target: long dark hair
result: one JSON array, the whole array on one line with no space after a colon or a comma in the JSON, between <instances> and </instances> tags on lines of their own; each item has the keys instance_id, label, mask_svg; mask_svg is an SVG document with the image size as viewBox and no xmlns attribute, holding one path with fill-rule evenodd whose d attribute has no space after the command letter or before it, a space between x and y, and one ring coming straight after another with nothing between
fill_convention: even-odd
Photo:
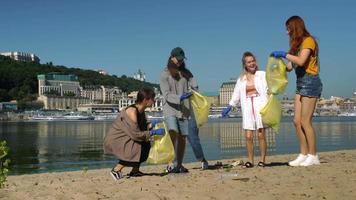
<instances>
[{"instance_id":1,"label":"long dark hair","mask_svg":"<svg viewBox=\"0 0 356 200\"><path fill-rule=\"evenodd\" d=\"M295 55L298 53L300 46L305 38L308 37L312 37L316 45L315 52L312 52L314 56L317 56L319 50L318 45L315 39L308 31L302 18L298 16L292 16L285 22L286 27L289 31L290 41L289 39L290 47L289 53Z\"/></svg>"},{"instance_id":2,"label":"long dark hair","mask_svg":"<svg viewBox=\"0 0 356 200\"><path fill-rule=\"evenodd\" d=\"M189 80L189 79L193 77L192 73L186 68L186 65L184 61L182 63L179 67L172 61L172 57L171 55L168 59L167 63L167 67L172 77L177 78L177 76L179 77L178 71L179 72L180 72L183 77Z\"/></svg>"}]
</instances>

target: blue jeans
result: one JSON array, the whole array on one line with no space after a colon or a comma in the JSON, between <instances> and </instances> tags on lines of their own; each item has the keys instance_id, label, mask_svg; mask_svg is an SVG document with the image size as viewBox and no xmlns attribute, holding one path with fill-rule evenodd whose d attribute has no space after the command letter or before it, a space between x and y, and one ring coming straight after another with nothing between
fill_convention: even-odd
<instances>
[{"instance_id":1,"label":"blue jeans","mask_svg":"<svg viewBox=\"0 0 356 200\"><path fill-rule=\"evenodd\" d=\"M295 71L296 71L297 79L296 84L297 88L296 90L296 94L301 94L299 95L304 96L311 97L320 98L323 86L320 78L319 75L314 75L306 73L304 68L302 68L298 67Z\"/></svg>"},{"instance_id":2,"label":"blue jeans","mask_svg":"<svg viewBox=\"0 0 356 200\"><path fill-rule=\"evenodd\" d=\"M172 130L178 133L183 136L189 135L188 134L189 130L188 129L188 120L186 119L178 119L177 117L173 116L167 116L169 117L165 117L164 121L166 125L168 130Z\"/></svg>"},{"instance_id":3,"label":"blue jeans","mask_svg":"<svg viewBox=\"0 0 356 200\"><path fill-rule=\"evenodd\" d=\"M199 129L197 126L194 114L192 111L191 117L188 122L188 125L189 129L187 138L191 146L195 156L198 161L201 161L205 159L205 158L202 147L200 142L199 133Z\"/></svg>"}]
</instances>

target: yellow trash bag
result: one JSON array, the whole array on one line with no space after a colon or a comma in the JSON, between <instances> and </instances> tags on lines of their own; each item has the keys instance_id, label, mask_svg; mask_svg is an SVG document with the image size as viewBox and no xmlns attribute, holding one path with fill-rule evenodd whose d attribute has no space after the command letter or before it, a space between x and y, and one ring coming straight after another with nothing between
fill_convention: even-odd
<instances>
[{"instance_id":1,"label":"yellow trash bag","mask_svg":"<svg viewBox=\"0 0 356 200\"><path fill-rule=\"evenodd\" d=\"M208 121L208 116L210 108L210 106L207 100L204 96L193 90L192 91L192 95L190 98L190 99L194 113L197 125L199 127L201 126Z\"/></svg>"},{"instance_id":2,"label":"yellow trash bag","mask_svg":"<svg viewBox=\"0 0 356 200\"><path fill-rule=\"evenodd\" d=\"M261 114L263 123L268 126L272 128L278 133L281 118L282 114L282 108L277 96L278 94L283 93L288 83L288 79L286 70L286 66L281 58L277 58L270 56L267 63L266 72L266 79L268 87L268 90L270 94L268 101L264 108L261 109L260 114Z\"/></svg>"},{"instance_id":3,"label":"yellow trash bag","mask_svg":"<svg viewBox=\"0 0 356 200\"><path fill-rule=\"evenodd\" d=\"M287 85L288 81L287 73L286 70L286 66L282 59L280 58L276 58L271 56L270 58L269 56L268 63L266 69L266 79L269 90L270 93L274 94L278 94L283 93Z\"/></svg>"},{"instance_id":4,"label":"yellow trash bag","mask_svg":"<svg viewBox=\"0 0 356 200\"><path fill-rule=\"evenodd\" d=\"M261 109L260 113L262 117L263 124L264 124L270 127L277 132L278 132L280 124L282 113L281 105L278 99L277 95L270 94L268 100L268 101L264 108Z\"/></svg>"},{"instance_id":5,"label":"yellow trash bag","mask_svg":"<svg viewBox=\"0 0 356 200\"><path fill-rule=\"evenodd\" d=\"M165 129L165 134L164 136L156 135L153 136L153 144L151 147L147 161L147 163L152 164L167 164L174 160L175 157L174 148L170 135L164 123L158 123L155 128L160 128L164 127Z\"/></svg>"}]
</instances>

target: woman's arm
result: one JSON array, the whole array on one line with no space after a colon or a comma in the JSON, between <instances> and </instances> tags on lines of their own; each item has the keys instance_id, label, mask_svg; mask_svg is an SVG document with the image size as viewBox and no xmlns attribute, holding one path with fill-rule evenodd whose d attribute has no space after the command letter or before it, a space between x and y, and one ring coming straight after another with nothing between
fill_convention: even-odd
<instances>
[{"instance_id":1,"label":"woman's arm","mask_svg":"<svg viewBox=\"0 0 356 200\"><path fill-rule=\"evenodd\" d=\"M305 64L309 57L311 53L311 50L309 49L302 49L299 55L298 56L294 56L294 55L288 53L286 56L286 59L291 62L297 64L299 66L304 67ZM289 69L289 64L288 62L287 69ZM291 64L290 67L292 67Z\"/></svg>"},{"instance_id":2,"label":"woman's arm","mask_svg":"<svg viewBox=\"0 0 356 200\"><path fill-rule=\"evenodd\" d=\"M180 96L175 94L173 94L171 93L168 81L168 77L163 72L160 77L160 89L165 100L171 103L176 104L180 104Z\"/></svg>"},{"instance_id":3,"label":"woman's arm","mask_svg":"<svg viewBox=\"0 0 356 200\"><path fill-rule=\"evenodd\" d=\"M190 88L198 92L199 92L199 88L197 82L194 78L195 77L193 77L189 79L188 83Z\"/></svg>"},{"instance_id":4,"label":"woman's arm","mask_svg":"<svg viewBox=\"0 0 356 200\"><path fill-rule=\"evenodd\" d=\"M292 71L293 69L293 67L292 62L288 61L286 68L288 72Z\"/></svg>"}]
</instances>

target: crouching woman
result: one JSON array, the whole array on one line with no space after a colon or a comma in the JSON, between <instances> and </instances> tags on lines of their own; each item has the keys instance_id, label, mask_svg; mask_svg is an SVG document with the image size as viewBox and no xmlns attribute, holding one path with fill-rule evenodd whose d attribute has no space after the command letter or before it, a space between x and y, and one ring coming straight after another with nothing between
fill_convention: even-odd
<instances>
[{"instance_id":1,"label":"crouching woman","mask_svg":"<svg viewBox=\"0 0 356 200\"><path fill-rule=\"evenodd\" d=\"M145 109L152 106L154 104L155 92L150 88L143 88L139 90L135 104L129 106L122 110L113 123L110 129L104 139L104 154L109 154L117 156L118 161L117 165L111 170L110 175L116 180L123 178L122 169L125 167L132 167L132 170L129 174L129 176L140 176L144 175L139 169L141 163L147 160L150 148L150 136L155 135L164 135L164 129L152 129L155 124L148 123L145 114Z\"/></svg>"}]
</instances>

